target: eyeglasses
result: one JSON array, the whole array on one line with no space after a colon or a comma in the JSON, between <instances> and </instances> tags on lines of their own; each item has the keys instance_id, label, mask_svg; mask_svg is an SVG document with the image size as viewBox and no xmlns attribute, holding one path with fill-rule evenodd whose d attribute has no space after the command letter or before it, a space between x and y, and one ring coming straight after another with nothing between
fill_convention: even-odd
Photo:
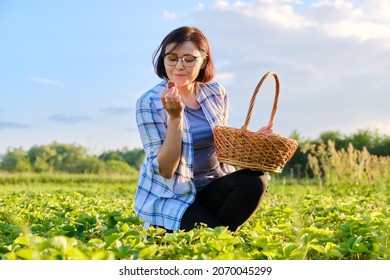
<instances>
[{"instance_id":1,"label":"eyeglasses","mask_svg":"<svg viewBox=\"0 0 390 280\"><path fill-rule=\"evenodd\" d=\"M164 62L169 66L176 66L177 63L179 59L182 59L182 64L186 67L190 67L194 66L195 62L198 57L188 54L185 55L181 57L174 53L168 53L163 56L164 58Z\"/></svg>"}]
</instances>

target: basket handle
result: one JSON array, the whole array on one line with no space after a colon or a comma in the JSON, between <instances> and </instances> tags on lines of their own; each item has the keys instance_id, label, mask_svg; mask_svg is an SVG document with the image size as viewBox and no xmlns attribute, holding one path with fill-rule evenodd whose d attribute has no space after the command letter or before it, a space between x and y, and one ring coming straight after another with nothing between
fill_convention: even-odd
<instances>
[{"instance_id":1,"label":"basket handle","mask_svg":"<svg viewBox=\"0 0 390 280\"><path fill-rule=\"evenodd\" d=\"M269 121L269 125L273 125L274 119L276 113L277 107L280 88L280 85L278 76L276 72L271 71L267 73L266 73L259 82L255 89L251 99L248 111L244 125L242 128L243 130L247 130L252 113L253 108L257 94L259 91L265 80L272 76L275 78L275 95L274 102L271 114Z\"/></svg>"}]
</instances>

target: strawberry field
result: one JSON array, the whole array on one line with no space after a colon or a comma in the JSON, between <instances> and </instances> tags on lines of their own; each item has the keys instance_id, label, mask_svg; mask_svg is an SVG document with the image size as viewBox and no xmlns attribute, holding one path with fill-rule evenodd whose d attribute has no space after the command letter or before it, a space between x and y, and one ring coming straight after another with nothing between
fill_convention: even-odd
<instances>
[{"instance_id":1,"label":"strawberry field","mask_svg":"<svg viewBox=\"0 0 390 280\"><path fill-rule=\"evenodd\" d=\"M312 260L345 259L353 260L360 259L390 259L389 227L390 223L390 189L387 179L380 184L354 186L341 183L330 185L309 184L304 182L286 185L271 178L269 191L266 198L258 212L237 232L233 233L224 228L210 229L206 227L200 227L188 232L177 231L165 234L164 230L152 228L143 231L142 222L134 214L132 205L136 184L136 177L115 176L105 177L94 175L20 175L0 174L0 259L6 260L23 259L53 259L57 260L112 259L171 260L228 259L250 260L259 259L273 260L286 259Z\"/></svg>"}]
</instances>

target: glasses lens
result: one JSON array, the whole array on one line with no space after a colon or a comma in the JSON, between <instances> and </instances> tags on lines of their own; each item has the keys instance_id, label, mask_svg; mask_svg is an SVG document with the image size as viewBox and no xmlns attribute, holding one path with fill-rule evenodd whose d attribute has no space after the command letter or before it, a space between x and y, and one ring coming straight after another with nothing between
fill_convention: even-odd
<instances>
[{"instance_id":1,"label":"glasses lens","mask_svg":"<svg viewBox=\"0 0 390 280\"><path fill-rule=\"evenodd\" d=\"M165 56L165 61L168 65L172 66L176 65L176 64L178 60L178 56L175 54L169 54Z\"/></svg>"},{"instance_id":2,"label":"glasses lens","mask_svg":"<svg viewBox=\"0 0 390 280\"><path fill-rule=\"evenodd\" d=\"M186 66L193 66L196 60L196 57L195 57L191 55L187 55L183 57L183 61Z\"/></svg>"}]
</instances>

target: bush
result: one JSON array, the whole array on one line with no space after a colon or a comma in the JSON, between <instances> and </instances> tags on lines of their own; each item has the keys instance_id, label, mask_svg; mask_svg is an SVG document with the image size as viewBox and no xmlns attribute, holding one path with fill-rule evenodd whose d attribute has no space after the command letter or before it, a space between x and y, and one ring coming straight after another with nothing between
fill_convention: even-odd
<instances>
[{"instance_id":1,"label":"bush","mask_svg":"<svg viewBox=\"0 0 390 280\"><path fill-rule=\"evenodd\" d=\"M16 149L8 149L7 153L3 156L0 165L0 169L3 170L10 172L27 172L31 171L31 168L30 163L28 159L27 154L22 148L18 148Z\"/></svg>"}]
</instances>

